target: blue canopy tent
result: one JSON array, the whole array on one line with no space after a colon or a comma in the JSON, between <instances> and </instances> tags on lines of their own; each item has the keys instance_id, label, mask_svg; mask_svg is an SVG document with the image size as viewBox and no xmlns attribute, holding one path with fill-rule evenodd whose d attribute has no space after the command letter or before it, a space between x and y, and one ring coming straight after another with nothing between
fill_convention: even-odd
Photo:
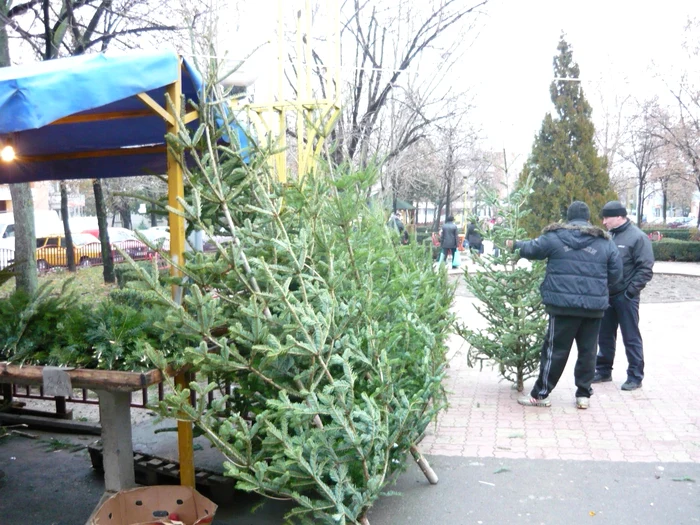
<instances>
[{"instance_id":1,"label":"blue canopy tent","mask_svg":"<svg viewBox=\"0 0 700 525\"><path fill-rule=\"evenodd\" d=\"M16 161L0 164L0 183L24 182L46 180L119 177L137 175L163 174L167 171L164 122L171 124L165 99L166 90L178 80L186 100L198 101L202 85L201 77L187 60L170 51L158 51L109 56L103 54L72 57L0 69L0 146L11 144L16 152ZM196 119L196 111L185 116L185 123ZM244 134L238 133L241 144L247 143Z\"/></svg>"},{"instance_id":2,"label":"blue canopy tent","mask_svg":"<svg viewBox=\"0 0 700 525\"><path fill-rule=\"evenodd\" d=\"M168 173L169 205L175 209L182 209L177 199L184 195L181 166L167 149L164 138L167 132L177 132L180 124L174 115L182 115L181 97L197 102L202 89L202 79L192 65L172 51L157 51L108 56L103 54L78 56L0 69L0 148L9 145L16 151L14 160L0 163L0 184L48 180L118 177ZM191 425L178 421L181 473L182 484L194 486ZM174 261L182 261L184 249L184 219L177 214L170 213L170 251ZM186 125L198 119L197 108L189 108L181 119ZM239 129L239 139L242 147L248 146L244 135ZM183 374L176 379L181 384L187 384ZM172 106L166 105L166 92L173 102ZM113 468L125 469L123 460Z\"/></svg>"}]
</instances>

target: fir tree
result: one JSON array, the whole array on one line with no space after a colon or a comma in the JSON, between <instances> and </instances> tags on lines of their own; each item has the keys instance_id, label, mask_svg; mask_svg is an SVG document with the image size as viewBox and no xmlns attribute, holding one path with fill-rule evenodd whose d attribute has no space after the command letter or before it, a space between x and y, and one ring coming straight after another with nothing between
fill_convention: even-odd
<instances>
[{"instance_id":1,"label":"fir tree","mask_svg":"<svg viewBox=\"0 0 700 525\"><path fill-rule=\"evenodd\" d=\"M522 391L526 380L537 374L540 352L546 329L547 320L539 290L544 274L545 264L539 260L528 264L518 264L518 255L505 248L505 240L526 238L522 223L529 213L525 206L532 184L531 179L526 179L520 189L511 194L504 203L500 204L494 192L486 192L487 205L499 210L499 222L489 231L483 231L484 237L492 240L498 251L498 255L485 254L473 259L480 269L475 273L464 273L467 288L472 292L478 301L474 306L476 310L488 323L487 328L472 330L462 323L456 323L457 332L471 345L468 354L468 365L490 363L497 367L503 378L514 383L517 390Z\"/></svg>"},{"instance_id":2,"label":"fir tree","mask_svg":"<svg viewBox=\"0 0 700 525\"><path fill-rule=\"evenodd\" d=\"M189 223L213 237L224 229L228 244L214 238L215 252L188 254L182 269L186 277L175 282L184 289L182 306L172 301L151 275L142 276L172 309L160 323L166 331L200 339L201 343L184 349L177 363L213 380L209 385L189 383L202 403L189 407L189 391L176 389L160 406L162 413L191 421L226 455L226 473L237 480L237 488L266 496L291 500L297 505L287 516L296 522L338 524L367 523L366 512L383 491L393 472L404 467L408 451L416 455L415 443L447 401L442 383L446 365L446 340L454 320L449 310L454 292L444 272L434 272L428 248L414 242L404 247L386 225L381 210L370 209L365 196L376 180L376 173L318 169L298 183L279 184L270 173L268 151L248 152L246 158L222 139L236 136L232 129L218 125L224 112L208 95L200 108L201 126L195 132L166 137L170 148L192 163L181 162L191 191L183 213ZM233 393L207 405L207 395L227 384L237 385ZM157 349L146 349L151 359L164 369L169 363Z\"/></svg>"},{"instance_id":3,"label":"fir tree","mask_svg":"<svg viewBox=\"0 0 700 525\"><path fill-rule=\"evenodd\" d=\"M520 184L530 177L534 180L533 191L528 202L532 212L522 223L531 236L538 234L541 229L550 223L559 221L566 217L566 210L571 202L578 200L588 203L594 218L605 203L616 198L610 186L606 158L599 156L594 143L594 126L591 118L592 110L584 95L579 78L579 66L573 59L572 48L562 37L557 48L559 53L554 59L554 80L550 86L551 99L555 107L555 114L547 113L530 155L520 176Z\"/></svg>"}]
</instances>

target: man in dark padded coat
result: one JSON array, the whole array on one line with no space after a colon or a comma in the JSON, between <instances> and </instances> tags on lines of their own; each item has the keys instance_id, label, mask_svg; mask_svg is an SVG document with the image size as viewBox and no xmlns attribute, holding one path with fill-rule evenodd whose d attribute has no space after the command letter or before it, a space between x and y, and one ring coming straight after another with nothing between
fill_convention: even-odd
<instances>
[{"instance_id":1,"label":"man in dark padded coat","mask_svg":"<svg viewBox=\"0 0 700 525\"><path fill-rule=\"evenodd\" d=\"M593 383L612 381L612 371L615 354L618 325L621 331L628 362L627 379L621 386L621 390L631 391L641 387L644 374L643 342L639 328L639 315L640 293L653 276L654 256L650 240L642 231L627 218L626 208L618 201L611 201L606 204L601 211L604 226L609 230L614 243L618 248L623 265L623 278L610 291L610 306L606 312L601 325L598 344L597 369Z\"/></svg>"},{"instance_id":2,"label":"man in dark padded coat","mask_svg":"<svg viewBox=\"0 0 700 525\"><path fill-rule=\"evenodd\" d=\"M529 395L518 399L518 403L526 406L547 407L552 404L548 397L558 382L565 367L574 339L577 345L578 356L574 372L576 387L576 406L581 409L587 409L592 392L591 385L595 374L596 350L599 329L604 313L608 306L610 288L622 278L622 264L617 248L605 231L589 224L590 214L588 206L580 201L575 201L568 207L566 224L557 223L547 226L539 238L528 241L508 241L507 245L520 251L521 256L531 260L547 260L547 269L541 288L542 300L549 315L549 324L541 352L539 376Z\"/></svg>"}]
</instances>

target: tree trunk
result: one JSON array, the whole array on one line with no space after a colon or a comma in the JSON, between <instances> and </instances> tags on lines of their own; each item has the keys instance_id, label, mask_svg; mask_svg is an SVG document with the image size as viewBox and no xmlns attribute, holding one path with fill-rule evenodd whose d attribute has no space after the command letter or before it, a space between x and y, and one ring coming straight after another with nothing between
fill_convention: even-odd
<instances>
[{"instance_id":1,"label":"tree trunk","mask_svg":"<svg viewBox=\"0 0 700 525\"><path fill-rule=\"evenodd\" d=\"M644 185L640 182L638 186L637 205L637 226L641 228L643 214L644 204Z\"/></svg>"},{"instance_id":2,"label":"tree trunk","mask_svg":"<svg viewBox=\"0 0 700 525\"><path fill-rule=\"evenodd\" d=\"M36 247L33 199L29 183L9 184L15 223L15 284L18 291L23 291L28 294L33 294L38 286L36 262ZM11 65L10 58L8 36L4 22L0 27L0 67L6 67ZM0 0L0 12L3 16L7 14L9 6L7 0Z\"/></svg>"},{"instance_id":3,"label":"tree trunk","mask_svg":"<svg viewBox=\"0 0 700 525\"><path fill-rule=\"evenodd\" d=\"M150 219L151 227L156 227L157 223L156 206L154 202L150 202L149 204L150 210ZM154 193L149 192L149 196L151 200L155 200L156 197Z\"/></svg>"},{"instance_id":4,"label":"tree trunk","mask_svg":"<svg viewBox=\"0 0 700 525\"><path fill-rule=\"evenodd\" d=\"M119 208L119 213L122 225L123 228L132 229L131 220L131 212L129 207L126 205Z\"/></svg>"},{"instance_id":5,"label":"tree trunk","mask_svg":"<svg viewBox=\"0 0 700 525\"><path fill-rule=\"evenodd\" d=\"M75 272L76 268L74 245L72 240L72 236L69 224L68 197L67 189L65 181L61 180L60 183L61 207L61 215L64 228L66 251L66 259L69 272Z\"/></svg>"},{"instance_id":6,"label":"tree trunk","mask_svg":"<svg viewBox=\"0 0 700 525\"><path fill-rule=\"evenodd\" d=\"M445 206L445 221L447 221L447 217L451 214L451 178L452 178L448 168L446 185Z\"/></svg>"},{"instance_id":7,"label":"tree trunk","mask_svg":"<svg viewBox=\"0 0 700 525\"><path fill-rule=\"evenodd\" d=\"M665 226L667 213L666 214L667 204L667 190L664 188L662 191L662 211L663 223Z\"/></svg>"},{"instance_id":8,"label":"tree trunk","mask_svg":"<svg viewBox=\"0 0 700 525\"><path fill-rule=\"evenodd\" d=\"M93 186L98 224L101 247L101 253L103 265L103 278L106 283L115 283L114 261L107 230L107 213L100 179L93 179Z\"/></svg>"},{"instance_id":9,"label":"tree trunk","mask_svg":"<svg viewBox=\"0 0 700 525\"><path fill-rule=\"evenodd\" d=\"M36 259L36 247L34 213L33 199L29 182L28 183L10 184L10 188L15 224L15 256L16 289L32 295L37 289L38 285Z\"/></svg>"}]
</instances>

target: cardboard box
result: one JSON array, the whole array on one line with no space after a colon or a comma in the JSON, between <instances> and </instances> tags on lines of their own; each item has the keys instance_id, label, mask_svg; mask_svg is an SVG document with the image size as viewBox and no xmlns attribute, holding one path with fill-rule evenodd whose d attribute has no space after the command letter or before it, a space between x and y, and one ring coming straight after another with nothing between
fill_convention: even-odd
<instances>
[{"instance_id":1,"label":"cardboard box","mask_svg":"<svg viewBox=\"0 0 700 525\"><path fill-rule=\"evenodd\" d=\"M139 488L119 492L105 501L96 509L87 525L163 525L167 524L202 525L212 523L217 506L211 501L190 487L165 485Z\"/></svg>"}]
</instances>

